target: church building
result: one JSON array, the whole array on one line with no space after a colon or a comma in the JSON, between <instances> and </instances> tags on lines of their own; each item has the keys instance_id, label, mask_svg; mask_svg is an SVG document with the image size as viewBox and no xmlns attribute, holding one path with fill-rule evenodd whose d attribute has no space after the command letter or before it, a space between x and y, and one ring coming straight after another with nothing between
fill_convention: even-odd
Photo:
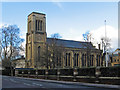
<instances>
[{"instance_id":1,"label":"church building","mask_svg":"<svg viewBox=\"0 0 120 90\"><path fill-rule=\"evenodd\" d=\"M75 68L89 67L93 67L102 66L102 52L100 49L96 49L92 44L91 42L86 42L78 41L68 40L53 38L47 38L46 25L46 15L42 13L34 12L32 12L32 13L28 15L27 27L26 40L26 68L58 68L58 66L61 68L72 68L77 67ZM58 62L59 59L59 64ZM57 57L58 56L60 57Z\"/></svg>"}]
</instances>

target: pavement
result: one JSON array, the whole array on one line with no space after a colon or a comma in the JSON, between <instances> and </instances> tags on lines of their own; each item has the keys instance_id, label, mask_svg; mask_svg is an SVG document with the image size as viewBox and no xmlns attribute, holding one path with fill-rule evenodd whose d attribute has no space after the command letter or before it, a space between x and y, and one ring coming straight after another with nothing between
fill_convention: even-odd
<instances>
[{"instance_id":1,"label":"pavement","mask_svg":"<svg viewBox=\"0 0 120 90\"><path fill-rule=\"evenodd\" d=\"M100 84L84 83L80 82L76 82L60 81L53 80L37 79L31 78L19 77L3 76L2 75L3 86L2 84L3 88L29 88L27 87L32 88L48 88L46 89L50 88L48 89L53 88L70 88L68 89L73 88L79 88L87 90L89 89L96 90L111 90L120 89L120 86L118 85L114 85Z\"/></svg>"}]
</instances>

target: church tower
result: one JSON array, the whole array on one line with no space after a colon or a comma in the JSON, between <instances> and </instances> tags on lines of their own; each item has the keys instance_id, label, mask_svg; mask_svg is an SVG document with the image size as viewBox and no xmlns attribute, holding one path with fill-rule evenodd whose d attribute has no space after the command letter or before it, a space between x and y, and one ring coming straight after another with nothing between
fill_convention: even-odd
<instances>
[{"instance_id":1,"label":"church tower","mask_svg":"<svg viewBox=\"0 0 120 90\"><path fill-rule=\"evenodd\" d=\"M41 59L40 58L43 50L45 46L46 40L46 35L47 37L46 32L46 18L45 14L41 13L33 12L32 13L28 15L27 27L26 42L26 68L38 68L38 66L40 66Z\"/></svg>"}]
</instances>

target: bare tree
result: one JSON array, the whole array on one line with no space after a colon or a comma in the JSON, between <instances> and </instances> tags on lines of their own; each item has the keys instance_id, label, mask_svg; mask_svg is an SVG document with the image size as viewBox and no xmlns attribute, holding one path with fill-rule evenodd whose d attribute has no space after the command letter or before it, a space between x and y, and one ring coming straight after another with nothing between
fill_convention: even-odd
<instances>
[{"instance_id":1,"label":"bare tree","mask_svg":"<svg viewBox=\"0 0 120 90\"><path fill-rule=\"evenodd\" d=\"M91 33L88 31L87 33L86 31L83 35L83 37L84 41L88 42L92 42L93 43L92 41L95 39L93 38Z\"/></svg>"},{"instance_id":2,"label":"bare tree","mask_svg":"<svg viewBox=\"0 0 120 90\"><path fill-rule=\"evenodd\" d=\"M105 50L110 51L111 49L111 42L110 44L111 39L107 37L108 38L103 37L101 38L102 44L102 48L105 53Z\"/></svg>"},{"instance_id":3,"label":"bare tree","mask_svg":"<svg viewBox=\"0 0 120 90\"><path fill-rule=\"evenodd\" d=\"M62 38L62 35L61 37L59 33L56 33L51 35L52 40L50 45L49 45L52 52L51 51L52 64L53 68L57 68L61 66L62 54L64 50L64 46L61 44L63 43L59 44L58 43L59 38Z\"/></svg>"},{"instance_id":4,"label":"bare tree","mask_svg":"<svg viewBox=\"0 0 120 90\"><path fill-rule=\"evenodd\" d=\"M102 63L104 65L106 64L106 68L108 66L108 63L111 62L109 61L109 54L112 54L112 48L111 48L111 44L110 41L112 40L109 38L108 37L103 37L101 38L101 42L102 42L102 50L103 50L103 56L102 59L103 59L103 62ZM105 58L105 59L104 59ZM104 61L105 60L105 61Z\"/></svg>"},{"instance_id":5,"label":"bare tree","mask_svg":"<svg viewBox=\"0 0 120 90\"><path fill-rule=\"evenodd\" d=\"M2 33L1 48L2 46L1 58L3 67L11 67L11 61L15 58L19 56L20 56L20 52L22 47L21 48L21 43L25 40L21 38L20 37L19 32L20 34L20 29L15 25L10 25L8 26L4 26L0 29Z\"/></svg>"},{"instance_id":6,"label":"bare tree","mask_svg":"<svg viewBox=\"0 0 120 90\"><path fill-rule=\"evenodd\" d=\"M62 58L62 54L64 49L64 46L61 44L62 45L58 44L58 41L61 36L57 33L54 34L52 34L50 39L49 43L46 43L46 49L44 49L44 56L43 54L44 58L44 64L46 67L47 68L56 68L61 67L62 60L61 62Z\"/></svg>"},{"instance_id":7,"label":"bare tree","mask_svg":"<svg viewBox=\"0 0 120 90\"><path fill-rule=\"evenodd\" d=\"M87 33L83 34L83 37L86 43L84 43L84 47L87 47L85 48L86 50L86 55L85 56L86 60L84 61L86 61L85 65L86 67L90 67L92 65L90 64L94 62L91 62L91 58L94 58L91 56L92 46L93 48L92 40L95 38L93 38L91 33L89 32L85 32Z\"/></svg>"},{"instance_id":8,"label":"bare tree","mask_svg":"<svg viewBox=\"0 0 120 90\"><path fill-rule=\"evenodd\" d=\"M51 38L58 39L62 38L62 36L58 33L53 33L55 34L51 34Z\"/></svg>"},{"instance_id":9,"label":"bare tree","mask_svg":"<svg viewBox=\"0 0 120 90\"><path fill-rule=\"evenodd\" d=\"M51 50L50 52L47 42L44 49L42 49L42 53L40 57L41 61L39 65L36 63L36 66L39 67L46 67L44 68L48 69L50 65L50 60L49 60L51 57L50 58L51 54Z\"/></svg>"}]
</instances>

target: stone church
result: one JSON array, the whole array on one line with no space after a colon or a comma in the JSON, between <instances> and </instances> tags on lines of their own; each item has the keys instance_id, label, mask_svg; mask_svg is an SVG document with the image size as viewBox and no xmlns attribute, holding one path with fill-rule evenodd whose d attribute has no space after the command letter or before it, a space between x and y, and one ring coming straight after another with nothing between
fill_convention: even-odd
<instances>
[{"instance_id":1,"label":"stone church","mask_svg":"<svg viewBox=\"0 0 120 90\"><path fill-rule=\"evenodd\" d=\"M50 47L51 42L53 41L53 38L47 38L46 25L46 15L42 13L34 12L32 12L32 13L28 15L27 28L28 26L26 37L26 68L46 68L43 62L46 60L47 54L45 56L44 51L46 50L46 46ZM54 39L57 43L56 45L58 48L54 47L54 50L60 51L62 49L58 49L60 46L64 47L63 51L61 51L60 57L63 57L61 58L60 59L60 63L59 63L61 68L71 68L75 67L79 68L86 67L91 67L102 66L102 51L100 49L96 49L92 44L91 42L85 42L69 40L59 39ZM48 61L51 62L53 61L53 58L47 58ZM52 68L52 66L49 66L47 63L48 68ZM42 58L44 55L45 57L46 58ZM56 60L59 58L55 58ZM53 55L51 54L50 54L51 56ZM52 45L53 47L53 44ZM41 65L42 64L44 65Z\"/></svg>"}]
</instances>

